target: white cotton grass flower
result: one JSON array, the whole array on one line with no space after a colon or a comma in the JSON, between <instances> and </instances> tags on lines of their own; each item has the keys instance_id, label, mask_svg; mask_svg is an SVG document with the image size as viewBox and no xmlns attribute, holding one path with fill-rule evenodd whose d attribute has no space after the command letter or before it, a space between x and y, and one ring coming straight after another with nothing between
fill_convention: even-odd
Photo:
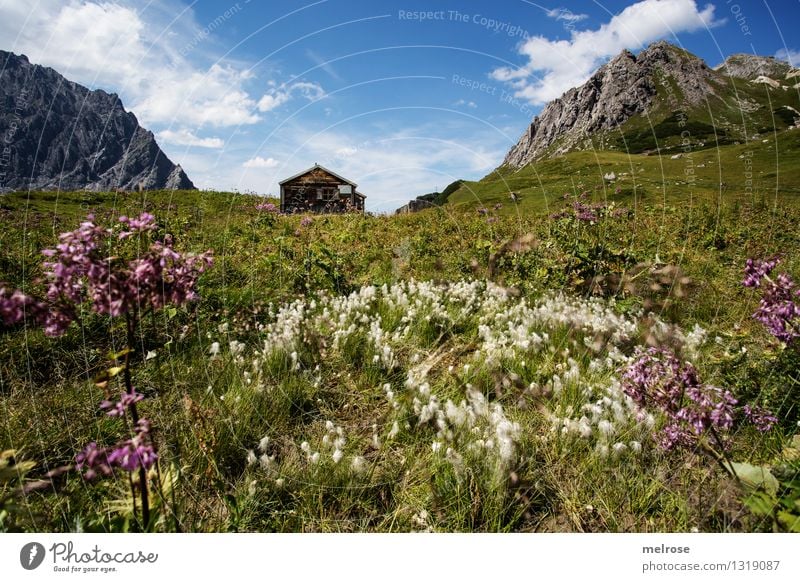
<instances>
[{"instance_id":1,"label":"white cotton grass flower","mask_svg":"<svg viewBox=\"0 0 800 582\"><path fill-rule=\"evenodd\" d=\"M602 420L597 425L598 429L602 435L607 437L613 435L615 431L614 425L610 421L606 420Z\"/></svg>"},{"instance_id":2,"label":"white cotton grass flower","mask_svg":"<svg viewBox=\"0 0 800 582\"><path fill-rule=\"evenodd\" d=\"M318 463L320 458L320 453L318 452L314 452L309 458L309 462L312 464L316 464Z\"/></svg>"},{"instance_id":3,"label":"white cotton grass flower","mask_svg":"<svg viewBox=\"0 0 800 582\"><path fill-rule=\"evenodd\" d=\"M273 454L273 456L268 456L267 454L263 454L259 459L259 463L262 469L266 471L271 471L275 462L275 458Z\"/></svg>"},{"instance_id":4,"label":"white cotton grass flower","mask_svg":"<svg viewBox=\"0 0 800 582\"><path fill-rule=\"evenodd\" d=\"M247 345L242 342L236 340L229 341L229 349L230 353L234 356L238 356L242 354L245 350L246 346Z\"/></svg>"},{"instance_id":5,"label":"white cotton grass flower","mask_svg":"<svg viewBox=\"0 0 800 582\"><path fill-rule=\"evenodd\" d=\"M310 446L308 442L307 441L303 441L300 446L301 450L304 452L308 455L310 455Z\"/></svg>"},{"instance_id":6,"label":"white cotton grass flower","mask_svg":"<svg viewBox=\"0 0 800 582\"><path fill-rule=\"evenodd\" d=\"M621 442L617 442L612 446L612 450L615 456L619 456L623 454L624 452L628 450L628 448L626 444Z\"/></svg>"},{"instance_id":7,"label":"white cotton grass flower","mask_svg":"<svg viewBox=\"0 0 800 582\"><path fill-rule=\"evenodd\" d=\"M247 457L247 464L249 465L253 465L257 463L258 459L254 451L250 450L248 450Z\"/></svg>"},{"instance_id":8,"label":"white cotton grass flower","mask_svg":"<svg viewBox=\"0 0 800 582\"><path fill-rule=\"evenodd\" d=\"M263 453L267 453L267 448L269 444L270 440L269 436L265 436L259 441L258 446L258 450Z\"/></svg>"},{"instance_id":9,"label":"white cotton grass flower","mask_svg":"<svg viewBox=\"0 0 800 582\"><path fill-rule=\"evenodd\" d=\"M360 473L364 471L366 463L364 457L360 456L356 456L352 458L351 465L351 470L356 473Z\"/></svg>"},{"instance_id":10,"label":"white cotton grass flower","mask_svg":"<svg viewBox=\"0 0 800 582\"><path fill-rule=\"evenodd\" d=\"M333 453L332 455L332 459L334 463L338 464L339 462L342 458L344 454L341 449L337 448L336 448Z\"/></svg>"},{"instance_id":11,"label":"white cotton grass flower","mask_svg":"<svg viewBox=\"0 0 800 582\"><path fill-rule=\"evenodd\" d=\"M217 357L219 354L220 350L220 346L219 342L214 341L211 345L209 349L209 353L212 357Z\"/></svg>"},{"instance_id":12,"label":"white cotton grass flower","mask_svg":"<svg viewBox=\"0 0 800 582\"><path fill-rule=\"evenodd\" d=\"M377 430L377 425L373 423L372 427L373 431L371 444L373 449L377 450L381 448L381 445L379 437Z\"/></svg>"}]
</instances>

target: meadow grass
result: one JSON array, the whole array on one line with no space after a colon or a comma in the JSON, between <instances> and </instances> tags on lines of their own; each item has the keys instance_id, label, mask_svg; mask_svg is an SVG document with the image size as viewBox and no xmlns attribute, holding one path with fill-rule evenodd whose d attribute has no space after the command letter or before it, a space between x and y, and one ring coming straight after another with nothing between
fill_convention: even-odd
<instances>
[{"instance_id":1,"label":"meadow grass","mask_svg":"<svg viewBox=\"0 0 800 582\"><path fill-rule=\"evenodd\" d=\"M694 450L662 451L650 435L664 420L657 414L639 419L619 389L619 375L638 345L669 345L696 366L705 380L728 388L744 401L761 403L782 414L782 426L766 435L745 427L732 434L730 454L735 461L776 464L797 430L797 357L776 344L752 317L758 295L740 285L746 258L782 254L782 270L800 274L797 225L800 213L794 191L764 175L755 195L709 188L686 200L684 185L621 179L621 193L610 193L597 174L632 165L627 155L577 153L553 162L543 186L534 183L535 168L463 185L446 206L402 216L316 216L307 227L296 217L257 212L254 196L218 192L72 193L19 193L0 196L0 281L33 290L42 272L40 252L91 212L101 222L149 210L183 251L215 250L215 266L200 278L200 302L165 310L143 320L136 340L134 378L159 451L160 485L153 495L158 520L149 529L164 531L700 531L770 531L773 521L748 511L741 488L708 457ZM56 340L33 328L15 328L0 335L0 446L36 463L28 479L72 462L86 442L112 443L118 428L96 408L105 395L91 380L107 367L109 352L125 344L124 332L115 320L89 313ZM56 488L28 492L2 520L5 530L100 531L137 529L126 476L89 483L72 471L59 479ZM570 203L559 196L582 189L632 212L591 224L547 217ZM689 282L660 284L653 270L674 264ZM633 164L658 177L654 159L642 156ZM507 188L523 191L519 206L507 202ZM542 186L552 195L544 205L534 194ZM741 154L732 145L725 168ZM700 179L720 183L715 170Z\"/></svg>"}]
</instances>

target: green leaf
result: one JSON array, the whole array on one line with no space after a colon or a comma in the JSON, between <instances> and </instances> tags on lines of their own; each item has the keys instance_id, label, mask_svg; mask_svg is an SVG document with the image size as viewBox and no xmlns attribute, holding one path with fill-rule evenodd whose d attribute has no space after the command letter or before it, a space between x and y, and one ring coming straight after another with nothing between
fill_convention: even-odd
<instances>
[{"instance_id":1,"label":"green leaf","mask_svg":"<svg viewBox=\"0 0 800 582\"><path fill-rule=\"evenodd\" d=\"M764 490L773 495L778 491L779 483L766 466L755 466L748 463L737 463L733 462L727 466L738 476L740 481L748 490Z\"/></svg>"},{"instance_id":2,"label":"green leaf","mask_svg":"<svg viewBox=\"0 0 800 582\"><path fill-rule=\"evenodd\" d=\"M794 533L800 533L800 515L791 513L784 511L779 511L777 518L778 522L787 530Z\"/></svg>"},{"instance_id":3,"label":"green leaf","mask_svg":"<svg viewBox=\"0 0 800 582\"><path fill-rule=\"evenodd\" d=\"M756 492L744 500L746 505L754 514L766 516L772 516L773 510L776 504L776 500L772 497L762 492Z\"/></svg>"},{"instance_id":4,"label":"green leaf","mask_svg":"<svg viewBox=\"0 0 800 582\"><path fill-rule=\"evenodd\" d=\"M110 352L108 355L109 359L114 360L119 359L132 352L133 350L130 348L125 348L117 352Z\"/></svg>"}]
</instances>

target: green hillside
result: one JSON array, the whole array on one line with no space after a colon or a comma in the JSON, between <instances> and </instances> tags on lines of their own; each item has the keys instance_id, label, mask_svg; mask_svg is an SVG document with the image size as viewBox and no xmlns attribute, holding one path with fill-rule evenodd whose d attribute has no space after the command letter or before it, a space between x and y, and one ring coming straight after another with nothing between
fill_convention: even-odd
<instances>
[{"instance_id":1,"label":"green hillside","mask_svg":"<svg viewBox=\"0 0 800 582\"><path fill-rule=\"evenodd\" d=\"M466 181L447 200L454 208L467 208L504 203L506 212L546 212L554 207L565 193L573 195L589 190L594 200L607 200L632 205L642 202L678 204L695 198L710 202L735 196L753 199L800 196L800 130L789 130L774 134L766 134L750 143L709 148L686 150L678 145L666 145L659 153L639 154L602 150L572 152L556 158L543 160L519 169L502 167L477 182ZM516 206L510 199L512 191L521 195ZM615 181L604 180L604 176L611 173L616 175Z\"/></svg>"}]
</instances>

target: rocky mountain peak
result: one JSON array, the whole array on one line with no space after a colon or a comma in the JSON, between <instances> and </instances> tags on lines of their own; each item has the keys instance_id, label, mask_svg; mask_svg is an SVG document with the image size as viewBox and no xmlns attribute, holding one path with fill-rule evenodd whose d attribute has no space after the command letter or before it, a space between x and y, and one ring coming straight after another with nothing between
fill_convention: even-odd
<instances>
[{"instance_id":1,"label":"rocky mountain peak","mask_svg":"<svg viewBox=\"0 0 800 582\"><path fill-rule=\"evenodd\" d=\"M665 41L660 41L650 45L637 55L625 49L598 69L583 86L568 90L559 98L549 103L533 121L518 143L506 156L503 164L520 167L542 157L564 153L596 132L614 129L634 116L646 112L657 97L660 86L670 82L674 99L693 104L701 103L714 88L712 84L715 74L701 59Z\"/></svg>"},{"instance_id":2,"label":"rocky mountain peak","mask_svg":"<svg viewBox=\"0 0 800 582\"><path fill-rule=\"evenodd\" d=\"M117 94L91 89L66 79L52 68L31 64L26 56L0 51L0 134L6 147L0 163L0 191L19 190L78 190L193 189L194 185L182 169L167 158L156 142L152 133L140 126L134 114L126 111Z\"/></svg>"},{"instance_id":3,"label":"rocky mountain peak","mask_svg":"<svg viewBox=\"0 0 800 582\"><path fill-rule=\"evenodd\" d=\"M693 147L702 148L709 144L735 143L757 138L760 133L798 128L793 112L800 107L795 89L800 88L800 71L775 58L741 54L733 55L713 70L702 59L666 41L658 41L635 54L625 49L605 63L582 85L569 90L543 108L505 158L504 166L521 167L537 160L561 155L570 151L593 148L616 149L641 153L678 147L683 131L689 126Z\"/></svg>"},{"instance_id":4,"label":"rocky mountain peak","mask_svg":"<svg viewBox=\"0 0 800 582\"><path fill-rule=\"evenodd\" d=\"M739 53L730 56L721 64L714 68L715 70L730 76L750 80L754 80L762 76L778 80L785 79L793 70L789 63L782 61L770 56L762 56Z\"/></svg>"}]
</instances>

